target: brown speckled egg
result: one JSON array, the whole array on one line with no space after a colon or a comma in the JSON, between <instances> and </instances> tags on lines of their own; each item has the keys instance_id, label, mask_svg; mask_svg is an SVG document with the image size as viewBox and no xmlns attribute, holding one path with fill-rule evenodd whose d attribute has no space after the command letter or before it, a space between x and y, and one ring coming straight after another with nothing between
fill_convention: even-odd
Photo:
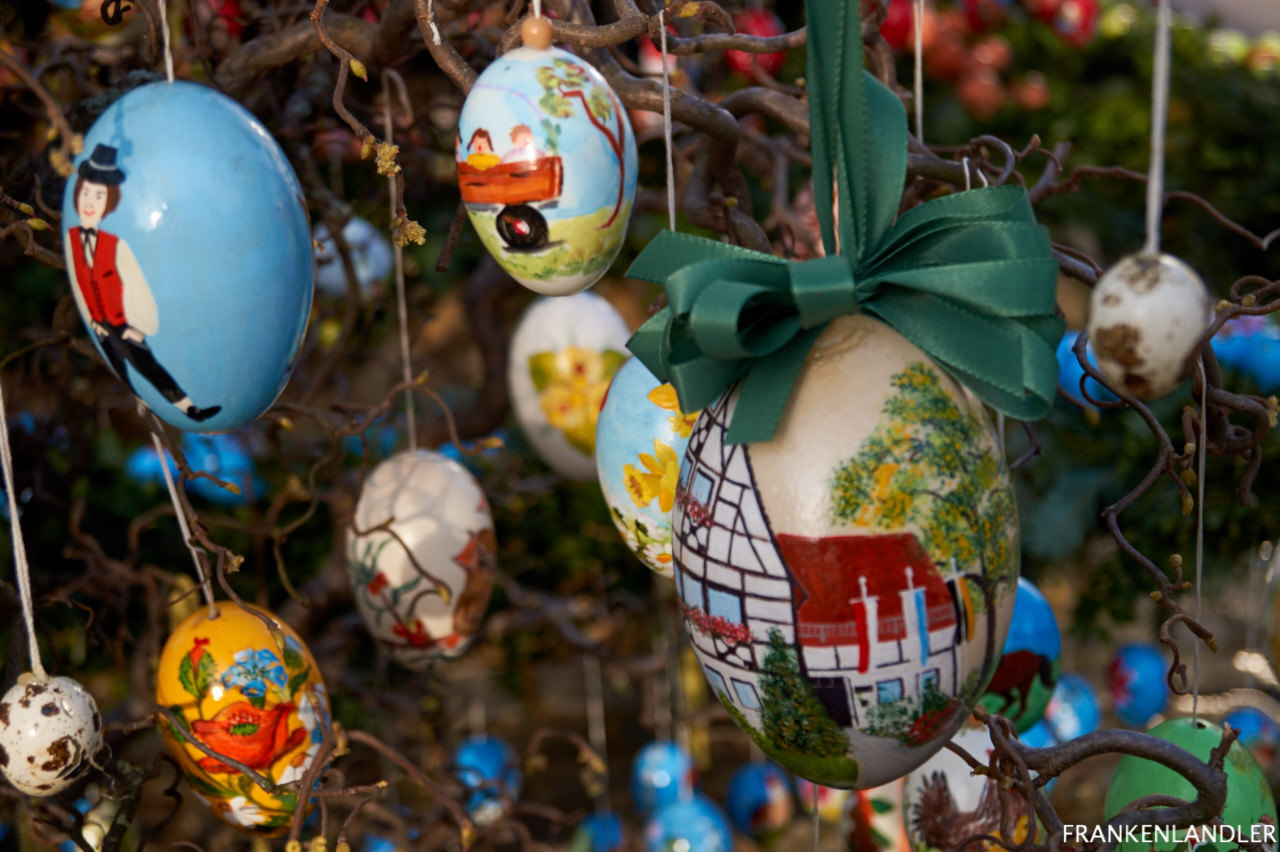
<instances>
[{"instance_id":1,"label":"brown speckled egg","mask_svg":"<svg viewBox=\"0 0 1280 852\"><path fill-rule=\"evenodd\" d=\"M86 773L103 747L101 718L93 698L76 680L56 675L43 684L28 674L8 691L0 702L0 769L11 783L22 792L35 796L51 796L67 788Z\"/></svg>"}]
</instances>

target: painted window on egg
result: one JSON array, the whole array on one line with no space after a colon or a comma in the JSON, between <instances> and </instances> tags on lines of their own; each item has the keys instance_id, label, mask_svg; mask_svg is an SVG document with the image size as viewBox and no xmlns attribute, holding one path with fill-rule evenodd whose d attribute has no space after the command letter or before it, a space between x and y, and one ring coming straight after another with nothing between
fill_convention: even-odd
<instances>
[{"instance_id":1,"label":"painted window on egg","mask_svg":"<svg viewBox=\"0 0 1280 852\"><path fill-rule=\"evenodd\" d=\"M935 668L926 670L920 674L919 692L922 694L931 689L939 689L939 670Z\"/></svg>"},{"instance_id":2,"label":"painted window on egg","mask_svg":"<svg viewBox=\"0 0 1280 852\"><path fill-rule=\"evenodd\" d=\"M761 709L761 703L756 688L751 684L734 678L733 685L738 697L740 703L748 709L757 710Z\"/></svg>"},{"instance_id":3,"label":"painted window on egg","mask_svg":"<svg viewBox=\"0 0 1280 852\"><path fill-rule=\"evenodd\" d=\"M903 699L903 683L901 677L888 680L877 682L877 703L882 704L894 702Z\"/></svg>"},{"instance_id":4,"label":"painted window on egg","mask_svg":"<svg viewBox=\"0 0 1280 852\"><path fill-rule=\"evenodd\" d=\"M741 601L737 596L712 588L708 588L708 596L709 612L714 617L720 617L735 623L741 623L743 619Z\"/></svg>"},{"instance_id":5,"label":"painted window on egg","mask_svg":"<svg viewBox=\"0 0 1280 852\"><path fill-rule=\"evenodd\" d=\"M731 694L725 679L723 675L715 669L709 666L704 666L707 677L713 688L718 694L729 697Z\"/></svg>"},{"instance_id":6,"label":"painted window on egg","mask_svg":"<svg viewBox=\"0 0 1280 852\"><path fill-rule=\"evenodd\" d=\"M691 608L700 608L702 605L702 584L695 579L686 575L683 581L682 597L686 605Z\"/></svg>"}]
</instances>

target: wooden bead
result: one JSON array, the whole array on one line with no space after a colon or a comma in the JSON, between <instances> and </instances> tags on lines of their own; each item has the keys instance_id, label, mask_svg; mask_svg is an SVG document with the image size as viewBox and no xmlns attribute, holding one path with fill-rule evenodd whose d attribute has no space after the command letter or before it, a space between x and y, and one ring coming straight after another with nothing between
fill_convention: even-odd
<instances>
[{"instance_id":1,"label":"wooden bead","mask_svg":"<svg viewBox=\"0 0 1280 852\"><path fill-rule=\"evenodd\" d=\"M521 30L523 43L527 47L542 50L550 48L552 43L553 33L551 22L546 18L529 16L524 19Z\"/></svg>"}]
</instances>

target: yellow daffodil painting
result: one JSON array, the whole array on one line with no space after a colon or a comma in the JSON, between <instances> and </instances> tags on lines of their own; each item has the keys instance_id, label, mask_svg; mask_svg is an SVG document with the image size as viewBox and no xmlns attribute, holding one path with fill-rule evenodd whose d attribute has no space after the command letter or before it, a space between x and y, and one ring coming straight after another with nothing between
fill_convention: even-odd
<instances>
[{"instance_id":1,"label":"yellow daffodil painting","mask_svg":"<svg viewBox=\"0 0 1280 852\"><path fill-rule=\"evenodd\" d=\"M529 360L530 373L539 396L539 404L549 424L564 434L570 445L589 457L595 450L597 420L612 378L627 356L614 350L598 350L575 346L569 346L556 352L545 352L532 355Z\"/></svg>"},{"instance_id":2,"label":"yellow daffodil painting","mask_svg":"<svg viewBox=\"0 0 1280 852\"><path fill-rule=\"evenodd\" d=\"M673 576L671 518L675 503L682 457L699 414L681 412L676 393L670 384L662 384L635 358L620 368L609 389L596 434L596 461L600 482L614 522L629 547L643 562L665 577Z\"/></svg>"}]
</instances>

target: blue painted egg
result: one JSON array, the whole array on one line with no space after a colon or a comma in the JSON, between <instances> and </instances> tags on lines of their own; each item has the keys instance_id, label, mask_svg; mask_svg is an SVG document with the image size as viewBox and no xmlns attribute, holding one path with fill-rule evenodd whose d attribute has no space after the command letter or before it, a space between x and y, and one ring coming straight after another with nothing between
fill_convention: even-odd
<instances>
[{"instance_id":1,"label":"blue painted egg","mask_svg":"<svg viewBox=\"0 0 1280 852\"><path fill-rule=\"evenodd\" d=\"M682 414L674 387L659 382L637 358L630 358L614 375L597 422L595 460L599 481L612 518L628 546L648 566L667 578L673 577L671 523L680 466L698 412Z\"/></svg>"},{"instance_id":2,"label":"blue painted egg","mask_svg":"<svg viewBox=\"0 0 1280 852\"><path fill-rule=\"evenodd\" d=\"M1086 408L1096 408L1081 395L1080 381L1085 375L1084 370L1072 349L1079 335L1078 331L1067 331L1057 346L1056 354L1059 367L1059 389L1068 399L1077 405ZM1114 394L1094 379L1088 378L1085 382L1086 391L1090 398L1103 402L1113 402L1119 400ZM1092 365L1098 366L1091 342L1086 347L1086 356Z\"/></svg>"},{"instance_id":3,"label":"blue painted egg","mask_svg":"<svg viewBox=\"0 0 1280 852\"><path fill-rule=\"evenodd\" d=\"M1161 651L1149 644L1129 644L1118 649L1108 667L1108 686L1117 715L1128 725L1135 727L1145 727L1152 717L1164 710L1169 692L1167 680L1168 665Z\"/></svg>"},{"instance_id":4,"label":"blue painted egg","mask_svg":"<svg viewBox=\"0 0 1280 852\"><path fill-rule=\"evenodd\" d=\"M645 847L649 852L731 852L734 847L731 830L723 811L705 795L698 793L691 798L666 805L651 819L646 828Z\"/></svg>"},{"instance_id":5,"label":"blue painted egg","mask_svg":"<svg viewBox=\"0 0 1280 852\"><path fill-rule=\"evenodd\" d=\"M641 750L633 764L631 788L634 805L641 814L651 815L670 803L691 799L694 792L693 764L689 755L679 746L672 742L652 742Z\"/></svg>"},{"instance_id":6,"label":"blue painted egg","mask_svg":"<svg viewBox=\"0 0 1280 852\"><path fill-rule=\"evenodd\" d=\"M1220 362L1247 375L1255 382L1262 393L1268 394L1280 389L1280 327L1264 316L1242 316L1227 322L1211 341L1214 351Z\"/></svg>"},{"instance_id":7,"label":"blue painted egg","mask_svg":"<svg viewBox=\"0 0 1280 852\"><path fill-rule=\"evenodd\" d=\"M588 63L565 50L521 47L501 55L477 78L459 116L456 156L460 192L472 223L482 242L502 267L524 286L546 295L568 295L591 287L609 268L621 246L632 211L638 176L636 142L624 108L602 76Z\"/></svg>"},{"instance_id":8,"label":"blue painted egg","mask_svg":"<svg viewBox=\"0 0 1280 852\"><path fill-rule=\"evenodd\" d=\"M1047 727L1055 742L1064 742L1097 730L1101 727L1101 706L1097 694L1087 680L1077 674L1067 674L1060 678L1047 707L1042 722Z\"/></svg>"},{"instance_id":9,"label":"blue painted egg","mask_svg":"<svg viewBox=\"0 0 1280 852\"><path fill-rule=\"evenodd\" d=\"M1280 724L1264 712L1254 707L1245 707L1236 710L1226 716L1222 721L1239 731L1238 741L1250 750L1265 772L1275 763L1277 751L1280 750Z\"/></svg>"},{"instance_id":10,"label":"blue painted egg","mask_svg":"<svg viewBox=\"0 0 1280 852\"><path fill-rule=\"evenodd\" d=\"M731 778L725 801L726 808L733 824L743 833L758 841L767 842L777 836L791 821L794 811L791 786L786 774L774 764L766 762L753 762L740 767Z\"/></svg>"},{"instance_id":11,"label":"blue painted egg","mask_svg":"<svg viewBox=\"0 0 1280 852\"><path fill-rule=\"evenodd\" d=\"M266 492L267 484L255 475L255 465L240 439L231 435L202 435L187 433L183 438L181 450L193 472L204 472L237 486L240 490L239 494L218 485L207 479L198 478L184 484L188 492L211 503L226 507L245 505L254 496L260 496ZM158 454L152 446L143 446L134 452L126 462L125 473L131 480L141 483L164 483L163 472ZM172 476L177 480L179 473L176 463L166 454L166 458Z\"/></svg>"},{"instance_id":12,"label":"blue painted egg","mask_svg":"<svg viewBox=\"0 0 1280 852\"><path fill-rule=\"evenodd\" d=\"M488 736L473 736L459 745L454 754L456 776L466 790L465 808L478 827L487 827L498 821L519 797L522 781L519 758L514 750L502 740Z\"/></svg>"},{"instance_id":13,"label":"blue painted egg","mask_svg":"<svg viewBox=\"0 0 1280 852\"><path fill-rule=\"evenodd\" d=\"M623 847L624 840L624 827L621 819L616 813L594 813L585 818L575 833L570 844L570 852L615 852Z\"/></svg>"},{"instance_id":14,"label":"blue painted egg","mask_svg":"<svg viewBox=\"0 0 1280 852\"><path fill-rule=\"evenodd\" d=\"M391 275L394 265L393 248L385 233L363 218L352 216L342 228L342 236L347 245L362 297L371 296L376 285L386 280ZM313 237L318 246L315 250L317 289L329 296L345 297L347 290L347 276L340 252L326 224L320 221L314 228Z\"/></svg>"},{"instance_id":15,"label":"blue painted egg","mask_svg":"<svg viewBox=\"0 0 1280 852\"><path fill-rule=\"evenodd\" d=\"M253 421L271 405L286 385L305 333L313 289L311 234L305 198L287 158L260 122L232 99L194 83L145 84L113 102L90 128L63 197L64 250L73 295L91 340L115 373L161 418L184 431L223 432Z\"/></svg>"},{"instance_id":16,"label":"blue painted egg","mask_svg":"<svg viewBox=\"0 0 1280 852\"><path fill-rule=\"evenodd\" d=\"M1043 595L1029 580L1019 577L1012 620L1003 648L1001 659L981 701L982 706L990 712L1005 716L1014 722L1021 733L1040 720L1057 684L1060 664L1061 642L1057 621L1052 609Z\"/></svg>"}]
</instances>

